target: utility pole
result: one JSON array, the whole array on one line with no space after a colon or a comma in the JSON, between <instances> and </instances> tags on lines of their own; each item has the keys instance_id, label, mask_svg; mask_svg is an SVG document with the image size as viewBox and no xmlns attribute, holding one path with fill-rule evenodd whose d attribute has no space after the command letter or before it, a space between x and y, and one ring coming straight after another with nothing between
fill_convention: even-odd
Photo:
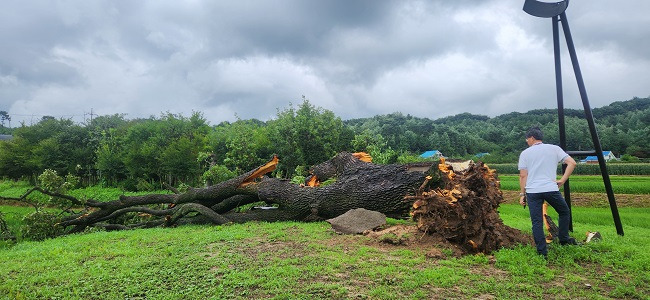
<instances>
[{"instance_id":1,"label":"utility pole","mask_svg":"<svg viewBox=\"0 0 650 300\"><path fill-rule=\"evenodd\" d=\"M95 115L93 112L93 108L91 108L90 116L91 118L91 124L93 120L93 116Z\"/></svg>"},{"instance_id":2,"label":"utility pole","mask_svg":"<svg viewBox=\"0 0 650 300\"><path fill-rule=\"evenodd\" d=\"M93 116L97 114L95 114L93 113L93 109L92 107L90 113L85 113L84 111L84 122L86 122L86 115L90 115L90 123L88 124L92 123L93 119Z\"/></svg>"}]
</instances>

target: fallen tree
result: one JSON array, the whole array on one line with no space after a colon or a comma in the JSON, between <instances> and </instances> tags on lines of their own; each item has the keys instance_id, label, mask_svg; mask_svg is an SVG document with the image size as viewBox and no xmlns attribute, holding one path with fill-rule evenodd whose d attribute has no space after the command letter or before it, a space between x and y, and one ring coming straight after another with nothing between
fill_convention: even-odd
<instances>
[{"instance_id":1,"label":"fallen tree","mask_svg":"<svg viewBox=\"0 0 650 300\"><path fill-rule=\"evenodd\" d=\"M63 197L73 206L84 206L83 210L63 217L58 224L66 229L67 233L80 232L89 227L100 227L109 230L116 230L185 224L215 224L238 223L250 221L315 221L334 218L352 209L359 208L380 212L392 218L406 218L411 211L421 230L430 233L442 234L451 241L470 245L470 251L489 252L514 240L512 231L501 222L496 210L502 199L495 173L482 165L473 165L466 171L456 174L442 161L439 167L437 162L383 165L373 164L368 154L343 152L329 160L313 167L305 184L293 184L289 180L268 177L278 163L278 158L274 157L267 163L235 178L203 188L191 188L184 193L164 194L151 194L140 196L121 196L114 201L102 202L90 199L83 201L70 196L37 187L28 192L39 191L53 197ZM258 202L264 202L266 207L242 212L238 208ZM334 183L322 187L318 183L334 177Z\"/></svg>"},{"instance_id":2,"label":"fallen tree","mask_svg":"<svg viewBox=\"0 0 650 300\"><path fill-rule=\"evenodd\" d=\"M323 163L313 167L308 184L295 184L286 179L268 177L278 164L278 158L274 157L267 163L235 178L203 188L191 188L181 194L176 189L174 194L150 194L139 196L120 196L117 200L104 202L91 199L78 199L67 194L40 187L33 188L19 198L1 198L5 200L26 201L28 194L37 191L55 198L62 199L72 207L84 207L81 211L64 216L58 224L70 233L82 231L89 227L100 227L110 230L164 226L174 226L180 224L223 224L233 222L238 223L250 221L281 221L286 220L309 221L323 220L335 217L351 209L360 208L377 211L396 218L408 216L412 204L404 200L404 195L412 195L424 180L434 163L381 165L371 163L368 155L364 153L348 153L344 152ZM239 212L239 207L262 201L270 209L262 209ZM319 186L319 182L336 178L335 183L325 186Z\"/></svg>"}]
</instances>

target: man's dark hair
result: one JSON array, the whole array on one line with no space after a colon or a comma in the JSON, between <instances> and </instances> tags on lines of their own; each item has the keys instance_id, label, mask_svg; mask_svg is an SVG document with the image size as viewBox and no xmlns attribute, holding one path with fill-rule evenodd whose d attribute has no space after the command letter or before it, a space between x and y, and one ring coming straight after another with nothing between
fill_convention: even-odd
<instances>
[{"instance_id":1,"label":"man's dark hair","mask_svg":"<svg viewBox=\"0 0 650 300\"><path fill-rule=\"evenodd\" d=\"M539 127L531 127L526 133L526 138L532 137L536 139L537 140L543 140L543 133Z\"/></svg>"}]
</instances>

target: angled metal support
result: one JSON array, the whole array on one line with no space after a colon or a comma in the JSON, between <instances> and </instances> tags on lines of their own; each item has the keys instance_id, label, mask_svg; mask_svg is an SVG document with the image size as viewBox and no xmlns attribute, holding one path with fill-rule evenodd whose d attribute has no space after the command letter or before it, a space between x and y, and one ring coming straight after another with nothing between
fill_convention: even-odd
<instances>
[{"instance_id":1,"label":"angled metal support","mask_svg":"<svg viewBox=\"0 0 650 300\"><path fill-rule=\"evenodd\" d=\"M547 2L541 2L537 0L525 0L524 6L523 10L529 14L537 17L548 18L552 18L554 49L556 84L556 89L558 108L559 134L560 138L560 147L565 150L568 154L581 156L586 155L596 155L598 159L599 165L617 232L620 236L624 234L605 160L602 151L601 143L597 133L592 111L590 106L572 38L565 11L568 6L569 0L565 0L551 3ZM567 45L583 106L594 146L594 151L567 151L566 146L566 130L564 116L564 111L562 85L559 32L559 24L561 24ZM569 179L564 185L564 194L570 210L571 208L571 203ZM573 231L572 213L570 219L569 229ZM564 171L566 166L562 166Z\"/></svg>"}]
</instances>

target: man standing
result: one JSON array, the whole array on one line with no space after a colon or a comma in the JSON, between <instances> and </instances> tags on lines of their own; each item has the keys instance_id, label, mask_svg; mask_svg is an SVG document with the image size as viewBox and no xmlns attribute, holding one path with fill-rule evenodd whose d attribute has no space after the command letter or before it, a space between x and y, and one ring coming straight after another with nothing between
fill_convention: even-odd
<instances>
[{"instance_id":1,"label":"man standing","mask_svg":"<svg viewBox=\"0 0 650 300\"><path fill-rule=\"evenodd\" d=\"M538 254L547 257L547 247L543 229L543 223L542 206L545 201L551 205L559 215L559 240L561 245L576 244L576 240L568 236L570 211L558 188L566 182L576 166L576 161L558 146L542 142L543 134L539 127L532 127L526 133L526 141L529 147L520 154L518 166L520 173L520 204L525 206L527 198L532 225L532 231ZM557 180L557 165L560 162L568 165L561 179Z\"/></svg>"}]
</instances>

